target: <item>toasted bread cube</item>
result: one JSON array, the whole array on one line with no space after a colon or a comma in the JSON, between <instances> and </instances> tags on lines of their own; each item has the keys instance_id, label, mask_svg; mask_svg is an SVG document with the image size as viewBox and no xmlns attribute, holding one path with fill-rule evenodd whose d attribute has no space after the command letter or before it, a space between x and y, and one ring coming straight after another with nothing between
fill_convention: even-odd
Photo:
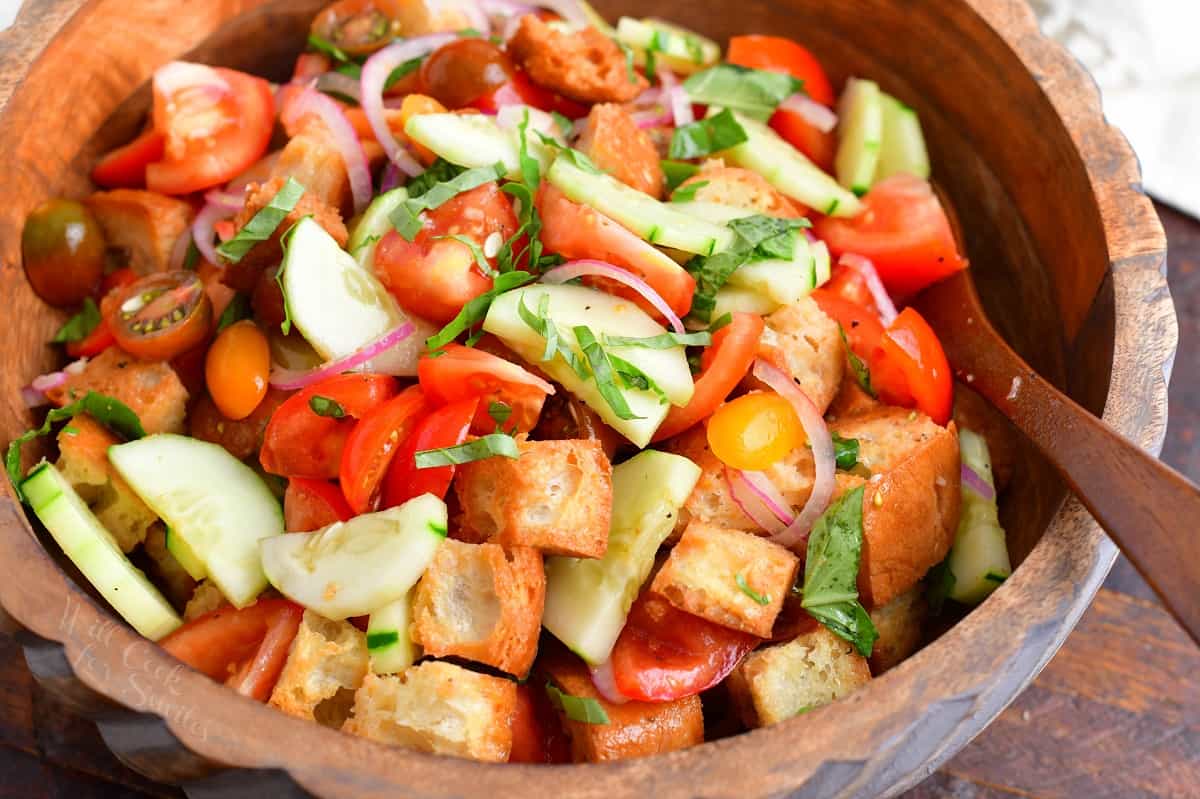
<instances>
[{"instance_id":1,"label":"toasted bread cube","mask_svg":"<svg viewBox=\"0 0 1200 799\"><path fill-rule=\"evenodd\" d=\"M329 727L339 728L348 717L356 694L369 670L369 657L365 634L346 621L331 621L310 610L305 610L286 662L269 700L271 705L291 715L315 721Z\"/></svg>"},{"instance_id":2,"label":"toasted bread cube","mask_svg":"<svg viewBox=\"0 0 1200 799\"><path fill-rule=\"evenodd\" d=\"M822 626L787 643L757 650L748 655L731 673L726 682L739 713L748 727L761 727L776 723L846 696L869 681L871 673L867 662L851 644Z\"/></svg>"},{"instance_id":3,"label":"toasted bread cube","mask_svg":"<svg viewBox=\"0 0 1200 799\"><path fill-rule=\"evenodd\" d=\"M167 548L166 525L157 522L149 528L144 543L144 549L152 564L150 571L156 585L162 587L166 596L174 607L184 607L194 594L197 583Z\"/></svg>"},{"instance_id":4,"label":"toasted bread cube","mask_svg":"<svg viewBox=\"0 0 1200 799\"><path fill-rule=\"evenodd\" d=\"M145 539L150 526L157 521L157 516L133 491L108 460L107 451L110 446L119 443L119 439L88 415L79 414L57 434L60 454L57 466L63 475L111 534L124 552L129 552Z\"/></svg>"},{"instance_id":5,"label":"toasted bread cube","mask_svg":"<svg viewBox=\"0 0 1200 799\"><path fill-rule=\"evenodd\" d=\"M695 695L667 702L651 703L632 701L622 704L613 704L601 698L592 681L586 665L576 656L558 652L538 662L552 683L565 694L593 699L599 704L609 719L609 724L593 724L570 719L560 710L564 728L571 740L573 760L577 762L600 762L643 757L687 748L704 741L704 724L700 697ZM545 690L540 684L534 689Z\"/></svg>"},{"instance_id":6,"label":"toasted bread cube","mask_svg":"<svg viewBox=\"0 0 1200 799\"><path fill-rule=\"evenodd\" d=\"M823 415L839 391L845 369L845 354L837 323L825 314L811 297L804 297L798 302L786 305L765 318L765 326L760 343L760 353L790 376ZM756 378L749 376L742 384L752 388L764 388Z\"/></svg>"},{"instance_id":7,"label":"toasted bread cube","mask_svg":"<svg viewBox=\"0 0 1200 799\"><path fill-rule=\"evenodd\" d=\"M650 589L678 608L726 627L764 638L769 637L775 620L795 579L799 564L798 558L782 546L748 533L692 521L654 579Z\"/></svg>"},{"instance_id":8,"label":"toasted bread cube","mask_svg":"<svg viewBox=\"0 0 1200 799\"><path fill-rule=\"evenodd\" d=\"M331 208L342 209L350 195L347 173L340 153L333 143L327 130L314 127L303 126L285 145L271 171L270 178L293 178L305 186L306 190Z\"/></svg>"},{"instance_id":9,"label":"toasted bread cube","mask_svg":"<svg viewBox=\"0 0 1200 799\"><path fill-rule=\"evenodd\" d=\"M98 221L110 246L121 249L128 254L128 265L139 274L167 271L170 267L171 255L179 240L189 230L194 214L191 204L184 200L140 189L117 189L94 194L85 202Z\"/></svg>"},{"instance_id":10,"label":"toasted bread cube","mask_svg":"<svg viewBox=\"0 0 1200 799\"><path fill-rule=\"evenodd\" d=\"M425 661L396 676L367 675L355 696L353 714L342 727L344 732L425 752L453 755L489 762L505 762L512 746L512 725L517 703L517 685L510 680L477 673L445 661Z\"/></svg>"},{"instance_id":11,"label":"toasted bread cube","mask_svg":"<svg viewBox=\"0 0 1200 799\"><path fill-rule=\"evenodd\" d=\"M521 17L519 27L508 43L507 51L524 68L535 83L558 92L568 98L586 103L624 103L633 99L648 87L648 81L638 73L630 73L623 53L615 42L596 28L590 25L578 30L562 30L548 25L534 14Z\"/></svg>"},{"instance_id":12,"label":"toasted bread cube","mask_svg":"<svg viewBox=\"0 0 1200 799\"><path fill-rule=\"evenodd\" d=\"M838 392L825 412L828 420L838 420L870 412L880 407L881 403L862 388L851 369L847 368L844 373L842 382Z\"/></svg>"},{"instance_id":13,"label":"toasted bread cube","mask_svg":"<svg viewBox=\"0 0 1200 799\"><path fill-rule=\"evenodd\" d=\"M413 610L413 637L430 657L456 656L482 662L521 678L525 677L536 656L546 587L542 556L537 550L519 546L507 551L496 544L471 544L449 539L441 544L416 588Z\"/></svg>"},{"instance_id":14,"label":"toasted bread cube","mask_svg":"<svg viewBox=\"0 0 1200 799\"><path fill-rule=\"evenodd\" d=\"M459 466L455 481L456 493L462 508L461 522L464 534L472 540L487 540L505 547L531 547L548 554L590 558L603 557L607 547L612 502L611 465L598 440L518 441L520 459L495 457Z\"/></svg>"},{"instance_id":15,"label":"toasted bread cube","mask_svg":"<svg viewBox=\"0 0 1200 799\"><path fill-rule=\"evenodd\" d=\"M227 601L216 585L206 578L197 584L191 597L186 604L183 615L185 621L190 621L224 605Z\"/></svg>"},{"instance_id":16,"label":"toasted bread cube","mask_svg":"<svg viewBox=\"0 0 1200 799\"><path fill-rule=\"evenodd\" d=\"M56 404L65 405L84 396L90 390L113 397L128 406L138 417L146 433L183 433L188 393L172 367L165 362L138 360L113 345L88 362L81 373L69 374L65 384L47 393Z\"/></svg>"},{"instance_id":17,"label":"toasted bread cube","mask_svg":"<svg viewBox=\"0 0 1200 799\"><path fill-rule=\"evenodd\" d=\"M921 589L918 585L880 607L871 610L869 614L878 634L869 660L872 672L876 676L895 666L915 652L920 645L923 636L922 625L928 607Z\"/></svg>"},{"instance_id":18,"label":"toasted bread cube","mask_svg":"<svg viewBox=\"0 0 1200 799\"><path fill-rule=\"evenodd\" d=\"M716 159L706 161L698 174L684 182L681 186L703 183L692 196L695 201L710 202L756 212L768 216L783 218L794 218L802 216L802 210L790 199L777 190L763 177L752 170L725 166L723 161Z\"/></svg>"},{"instance_id":19,"label":"toasted bread cube","mask_svg":"<svg viewBox=\"0 0 1200 799\"><path fill-rule=\"evenodd\" d=\"M656 146L647 132L641 128L624 108L615 104L599 104L592 107L576 145L579 150L589 157L598 168L631 187L657 198L662 196L665 180Z\"/></svg>"}]
</instances>

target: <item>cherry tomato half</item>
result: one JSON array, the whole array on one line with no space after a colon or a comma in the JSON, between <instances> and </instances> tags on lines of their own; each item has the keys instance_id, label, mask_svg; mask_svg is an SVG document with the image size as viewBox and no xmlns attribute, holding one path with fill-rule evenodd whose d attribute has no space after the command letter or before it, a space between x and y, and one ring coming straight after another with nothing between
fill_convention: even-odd
<instances>
[{"instance_id":1,"label":"cherry tomato half","mask_svg":"<svg viewBox=\"0 0 1200 799\"><path fill-rule=\"evenodd\" d=\"M456 471L453 465L428 468L417 468L414 457L416 452L455 446L465 441L480 401L477 397L456 402L434 410L418 422L412 432L403 443L389 466L384 483L382 504L384 508L394 507L422 494L429 493L444 499Z\"/></svg>"},{"instance_id":2,"label":"cherry tomato half","mask_svg":"<svg viewBox=\"0 0 1200 799\"><path fill-rule=\"evenodd\" d=\"M717 409L709 419L706 432L711 451L724 463L735 469L759 471L767 468L804 444L806 439L800 422L788 401L776 393L752 392L724 404Z\"/></svg>"},{"instance_id":3,"label":"cherry tomato half","mask_svg":"<svg viewBox=\"0 0 1200 799\"><path fill-rule=\"evenodd\" d=\"M92 213L81 203L55 198L44 203L32 211L26 219L22 232L21 245L24 268L28 280L35 293L48 304L61 307L78 304L93 293L101 280L104 270L106 243L103 232Z\"/></svg>"},{"instance_id":4,"label":"cherry tomato half","mask_svg":"<svg viewBox=\"0 0 1200 799\"><path fill-rule=\"evenodd\" d=\"M320 529L338 521L346 521L352 517L353 513L346 501L339 486L331 482L298 477L291 477L284 496L284 507L285 529L290 532L308 532Z\"/></svg>"},{"instance_id":5,"label":"cherry tomato half","mask_svg":"<svg viewBox=\"0 0 1200 799\"><path fill-rule=\"evenodd\" d=\"M520 432L529 432L537 424L546 396L553 393L553 386L517 364L482 350L449 343L437 357L422 357L418 363L418 374L422 389L432 404L442 405L470 398L480 398L471 431L481 435L493 432L497 423L489 413L490 404L497 402L507 406L511 414L504 424L505 431L514 426Z\"/></svg>"},{"instance_id":6,"label":"cherry tomato half","mask_svg":"<svg viewBox=\"0 0 1200 799\"><path fill-rule=\"evenodd\" d=\"M229 419L236 421L247 417L256 409L267 393L270 368L270 350L267 338L252 320L242 320L221 331L206 354L205 379L210 395L222 414Z\"/></svg>"},{"instance_id":7,"label":"cherry tomato half","mask_svg":"<svg viewBox=\"0 0 1200 799\"><path fill-rule=\"evenodd\" d=\"M108 322L119 346L131 355L148 360L168 360L195 347L208 337L212 318L212 304L199 277L190 270L152 274L125 287L106 300Z\"/></svg>"},{"instance_id":8,"label":"cherry tomato half","mask_svg":"<svg viewBox=\"0 0 1200 799\"><path fill-rule=\"evenodd\" d=\"M346 440L340 464L339 477L343 493L352 511L357 515L375 510L379 503L381 486L390 464L427 410L429 406L419 386L412 386L393 398L375 408L360 420Z\"/></svg>"}]
</instances>

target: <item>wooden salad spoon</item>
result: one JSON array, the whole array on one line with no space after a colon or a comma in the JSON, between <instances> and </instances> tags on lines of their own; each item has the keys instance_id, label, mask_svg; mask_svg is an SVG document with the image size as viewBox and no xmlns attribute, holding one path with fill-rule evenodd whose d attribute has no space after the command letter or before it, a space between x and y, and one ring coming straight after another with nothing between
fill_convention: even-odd
<instances>
[{"instance_id":1,"label":"wooden salad spoon","mask_svg":"<svg viewBox=\"0 0 1200 799\"><path fill-rule=\"evenodd\" d=\"M1200 644L1200 537L1193 532L1200 523L1200 488L1116 432L1038 375L1004 340L988 321L968 269L954 276L925 290L914 303L939 336L957 378L964 380L1031 440L1113 541L1135 566L1196 644Z\"/></svg>"}]
</instances>

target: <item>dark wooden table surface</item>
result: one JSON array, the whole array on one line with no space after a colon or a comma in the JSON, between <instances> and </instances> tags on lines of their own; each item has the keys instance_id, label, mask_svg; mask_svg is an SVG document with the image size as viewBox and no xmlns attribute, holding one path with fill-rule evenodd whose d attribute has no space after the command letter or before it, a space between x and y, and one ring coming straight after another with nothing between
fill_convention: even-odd
<instances>
[{"instance_id":1,"label":"dark wooden table surface","mask_svg":"<svg viewBox=\"0 0 1200 799\"><path fill-rule=\"evenodd\" d=\"M1200 797L1200 655L1127 562L1121 560L1073 635L1032 686L968 747L903 799L1035 797L1070 799L1131 799L1135 797ZM119 764L106 749L93 724L75 718L31 680L17 644L0 633L0 799L180 796L176 790L148 782ZM1170 245L1170 281L1180 319L1180 346L1171 390L1170 425L1163 458L1194 480L1200 477L1200 222L1160 206ZM1195 519L1180 522L1190 528Z\"/></svg>"}]
</instances>

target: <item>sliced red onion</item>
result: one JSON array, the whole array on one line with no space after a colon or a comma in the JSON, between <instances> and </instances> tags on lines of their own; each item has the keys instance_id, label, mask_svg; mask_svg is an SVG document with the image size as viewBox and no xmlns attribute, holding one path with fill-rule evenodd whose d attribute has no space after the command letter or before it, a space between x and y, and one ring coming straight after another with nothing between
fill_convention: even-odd
<instances>
[{"instance_id":1,"label":"sliced red onion","mask_svg":"<svg viewBox=\"0 0 1200 799\"><path fill-rule=\"evenodd\" d=\"M395 165L389 161L385 167L380 178L380 186L379 190L381 194L392 190L400 185L403 179L401 173Z\"/></svg>"},{"instance_id":2,"label":"sliced red onion","mask_svg":"<svg viewBox=\"0 0 1200 799\"><path fill-rule=\"evenodd\" d=\"M674 126L679 127L693 123L695 120L690 97L685 89L680 85L676 76L668 69L660 68L657 73L660 81L665 103L669 107Z\"/></svg>"},{"instance_id":3,"label":"sliced red onion","mask_svg":"<svg viewBox=\"0 0 1200 799\"><path fill-rule=\"evenodd\" d=\"M229 206L220 202L207 202L203 208L198 212L192 224L192 239L202 257L211 264L216 265L222 264L215 247L214 241L216 237L216 224L221 221L232 217L237 211Z\"/></svg>"},{"instance_id":4,"label":"sliced red onion","mask_svg":"<svg viewBox=\"0 0 1200 799\"><path fill-rule=\"evenodd\" d=\"M858 272L864 279L879 312L882 321L885 326L890 325L897 315L897 310L886 289L872 261L862 256L851 253L844 253L839 260L839 264L844 265Z\"/></svg>"},{"instance_id":5,"label":"sliced red onion","mask_svg":"<svg viewBox=\"0 0 1200 799\"><path fill-rule=\"evenodd\" d=\"M302 371L276 369L271 372L270 385L281 390L296 390L304 388L328 377L352 370L400 343L410 336L416 329L414 323L406 321L390 332L348 356L324 364L312 370Z\"/></svg>"},{"instance_id":6,"label":"sliced red onion","mask_svg":"<svg viewBox=\"0 0 1200 799\"><path fill-rule=\"evenodd\" d=\"M30 385L20 387L20 393L23 403L27 408L32 409L40 407L49 403L49 400L45 393L35 389Z\"/></svg>"},{"instance_id":7,"label":"sliced red onion","mask_svg":"<svg viewBox=\"0 0 1200 799\"><path fill-rule=\"evenodd\" d=\"M616 684L611 660L606 660L601 664L590 669L593 685L605 700L613 704L623 704L631 700L622 694Z\"/></svg>"},{"instance_id":8,"label":"sliced red onion","mask_svg":"<svg viewBox=\"0 0 1200 799\"><path fill-rule=\"evenodd\" d=\"M170 254L168 266L169 271L178 271L184 268L184 264L186 260L189 247L192 241L192 236L191 229L187 228L182 234L178 236Z\"/></svg>"},{"instance_id":9,"label":"sliced red onion","mask_svg":"<svg viewBox=\"0 0 1200 799\"><path fill-rule=\"evenodd\" d=\"M968 487L987 501L994 501L996 495L993 486L986 480L979 475L967 464L963 463L961 466L961 479L963 484Z\"/></svg>"},{"instance_id":10,"label":"sliced red onion","mask_svg":"<svg viewBox=\"0 0 1200 799\"><path fill-rule=\"evenodd\" d=\"M659 127L670 127L674 121L672 111L664 109L658 108L656 109L631 112L631 116L639 128L644 129Z\"/></svg>"},{"instance_id":11,"label":"sliced red onion","mask_svg":"<svg viewBox=\"0 0 1200 799\"><path fill-rule=\"evenodd\" d=\"M154 88L164 97L169 98L176 93L185 89L200 89L211 95L214 99L219 99L227 94L230 90L229 84L213 67L202 64L180 61L172 61L154 71L152 80Z\"/></svg>"},{"instance_id":12,"label":"sliced red onion","mask_svg":"<svg viewBox=\"0 0 1200 799\"><path fill-rule=\"evenodd\" d=\"M793 521L781 532L772 537L772 541L789 548L805 543L814 524L827 508L835 488L836 463L831 435L819 410L790 377L772 364L760 358L754 362L753 375L789 402L799 418L812 451L815 472L812 490L808 500Z\"/></svg>"},{"instance_id":13,"label":"sliced red onion","mask_svg":"<svg viewBox=\"0 0 1200 799\"><path fill-rule=\"evenodd\" d=\"M661 89L657 87L650 87L645 90L632 101L632 105L637 108L646 108L659 104L660 97L662 93Z\"/></svg>"},{"instance_id":14,"label":"sliced red onion","mask_svg":"<svg viewBox=\"0 0 1200 799\"><path fill-rule=\"evenodd\" d=\"M317 116L329 131L341 156L348 175L356 213L361 212L371 200L373 189L367 157L361 142L341 107L334 100L314 89L305 87L299 90L284 110L285 124L289 124L309 114Z\"/></svg>"},{"instance_id":15,"label":"sliced red onion","mask_svg":"<svg viewBox=\"0 0 1200 799\"><path fill-rule=\"evenodd\" d=\"M361 75L361 105L375 135L390 160L409 176L415 176L424 171L420 163L400 145L391 132L384 113L383 91L387 80L394 69L410 59L424 55L456 39L456 33L440 33L412 38L391 44L372 55L364 64Z\"/></svg>"},{"instance_id":16,"label":"sliced red onion","mask_svg":"<svg viewBox=\"0 0 1200 799\"><path fill-rule=\"evenodd\" d=\"M37 408L50 402L48 392L65 384L68 378L66 371L58 371L36 376L29 385L21 387L21 397L27 408Z\"/></svg>"},{"instance_id":17,"label":"sliced red onion","mask_svg":"<svg viewBox=\"0 0 1200 799\"><path fill-rule=\"evenodd\" d=\"M837 115L829 108L817 102L803 92L797 92L782 102L780 107L794 112L800 115L803 119L823 133L828 133L836 127L838 120Z\"/></svg>"},{"instance_id":18,"label":"sliced red onion","mask_svg":"<svg viewBox=\"0 0 1200 799\"><path fill-rule=\"evenodd\" d=\"M649 302L665 318L676 333L682 334L686 332L682 321L669 305L649 284L629 271L606 262L592 259L581 259L568 262L552 269L543 275L542 282L553 284L560 284L579 277L588 276L602 277L616 281L632 289Z\"/></svg>"},{"instance_id":19,"label":"sliced red onion","mask_svg":"<svg viewBox=\"0 0 1200 799\"><path fill-rule=\"evenodd\" d=\"M334 71L320 74L316 79L315 88L323 92L334 92L359 102L361 98L361 84L359 80L344 74Z\"/></svg>"},{"instance_id":20,"label":"sliced red onion","mask_svg":"<svg viewBox=\"0 0 1200 799\"><path fill-rule=\"evenodd\" d=\"M730 488L732 498L737 506L760 528L772 534L779 534L794 518L786 509L786 503L766 476L760 472L741 471L726 467L725 476Z\"/></svg>"},{"instance_id":21,"label":"sliced red onion","mask_svg":"<svg viewBox=\"0 0 1200 799\"><path fill-rule=\"evenodd\" d=\"M576 27L585 27L590 25L591 23L579 0L538 0L538 5L555 12L567 22Z\"/></svg>"}]
</instances>

